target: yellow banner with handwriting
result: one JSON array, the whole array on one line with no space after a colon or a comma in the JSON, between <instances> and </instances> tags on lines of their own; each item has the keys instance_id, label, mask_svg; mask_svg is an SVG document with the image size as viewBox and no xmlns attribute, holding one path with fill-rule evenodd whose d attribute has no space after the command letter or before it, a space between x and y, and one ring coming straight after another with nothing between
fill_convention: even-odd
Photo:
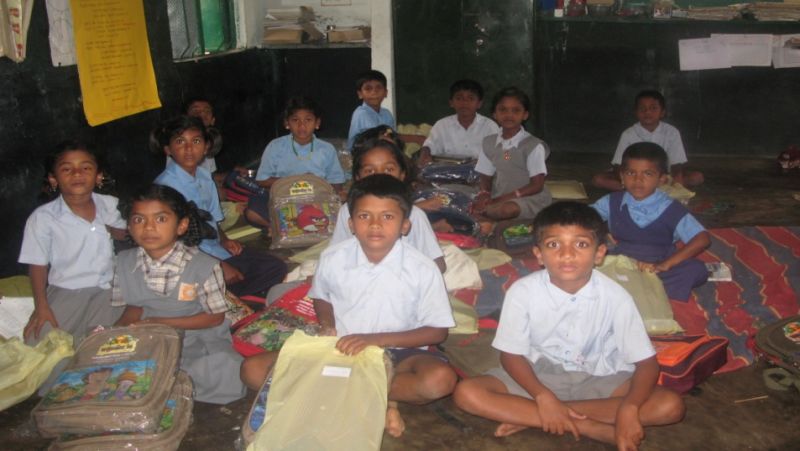
<instances>
[{"instance_id":1,"label":"yellow banner with handwriting","mask_svg":"<svg viewBox=\"0 0 800 451\"><path fill-rule=\"evenodd\" d=\"M93 126L161 106L158 94L149 46L142 0L71 0L76 55L85 115L89 124Z\"/></svg>"}]
</instances>

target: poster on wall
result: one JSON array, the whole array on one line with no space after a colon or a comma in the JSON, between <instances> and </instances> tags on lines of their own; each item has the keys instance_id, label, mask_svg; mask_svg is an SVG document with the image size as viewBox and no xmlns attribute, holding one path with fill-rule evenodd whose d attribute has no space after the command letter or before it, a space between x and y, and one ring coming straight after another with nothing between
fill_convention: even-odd
<instances>
[{"instance_id":1,"label":"poster on wall","mask_svg":"<svg viewBox=\"0 0 800 451\"><path fill-rule=\"evenodd\" d=\"M57 67L77 64L74 49L74 43L72 17L70 6L70 0L46 0L46 7L48 19L49 31L49 41L52 65Z\"/></svg>"},{"instance_id":2,"label":"poster on wall","mask_svg":"<svg viewBox=\"0 0 800 451\"><path fill-rule=\"evenodd\" d=\"M142 0L71 0L71 5L76 55L85 116L89 124L94 126L161 106L156 84L148 40Z\"/></svg>"}]
</instances>

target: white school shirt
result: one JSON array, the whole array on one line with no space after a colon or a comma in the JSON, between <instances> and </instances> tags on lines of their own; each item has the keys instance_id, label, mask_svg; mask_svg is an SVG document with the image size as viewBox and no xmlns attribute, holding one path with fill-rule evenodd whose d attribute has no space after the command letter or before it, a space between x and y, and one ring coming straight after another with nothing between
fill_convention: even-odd
<instances>
[{"instance_id":1,"label":"white school shirt","mask_svg":"<svg viewBox=\"0 0 800 451\"><path fill-rule=\"evenodd\" d=\"M409 219L411 223L411 227L408 234L402 237L402 241L408 242L412 246L432 260L443 257L443 253L425 212L416 206L412 206L412 208ZM331 247L354 236L349 227L348 222L351 216L346 203L341 205L337 217L335 228L330 240L329 247Z\"/></svg>"},{"instance_id":2,"label":"white school shirt","mask_svg":"<svg viewBox=\"0 0 800 451\"><path fill-rule=\"evenodd\" d=\"M547 151L543 145L539 143L529 155L526 162L529 178L541 174L547 175L547 171L545 161L547 157ZM522 128L514 136L508 139L504 139L501 133L497 133L497 138L494 146L501 145L504 150L511 149L517 147L522 140L532 135ZM495 166L482 150L476 164L475 170L480 173L489 176L494 176L496 171Z\"/></svg>"},{"instance_id":3,"label":"white school shirt","mask_svg":"<svg viewBox=\"0 0 800 451\"><path fill-rule=\"evenodd\" d=\"M584 372L597 376L611 375L623 371L634 371L635 363L653 356L655 352L647 335L643 321L631 297L621 286L597 270L593 270L590 281L574 295L566 292L553 285L546 270L541 270L522 278L513 284L506 294L495 339L492 344L498 350L526 357L532 363L543 357L569 371Z\"/></svg>"},{"instance_id":4,"label":"white school shirt","mask_svg":"<svg viewBox=\"0 0 800 451\"><path fill-rule=\"evenodd\" d=\"M612 161L612 165L621 165L623 152L632 144L640 142L651 142L660 145L667 153L669 166L686 163L687 159L680 133L674 126L661 121L653 132L648 131L638 122L621 133L619 142Z\"/></svg>"},{"instance_id":5,"label":"white school shirt","mask_svg":"<svg viewBox=\"0 0 800 451\"><path fill-rule=\"evenodd\" d=\"M432 155L437 156L464 158L478 158L481 152L483 139L487 136L500 133L500 128L493 120L478 114L466 130L458 121L457 115L454 114L438 120L432 128L423 145L429 148Z\"/></svg>"},{"instance_id":6,"label":"white school shirt","mask_svg":"<svg viewBox=\"0 0 800 451\"><path fill-rule=\"evenodd\" d=\"M106 230L106 225L123 230L127 226L117 209L118 199L112 196L92 193L96 211L95 218L91 223L75 214L60 196L54 200L37 208L29 217L26 224L18 263L49 266L48 284L67 289L76 289L92 287L110 288L113 275L113 244L111 234Z\"/></svg>"},{"instance_id":7,"label":"white school shirt","mask_svg":"<svg viewBox=\"0 0 800 451\"><path fill-rule=\"evenodd\" d=\"M377 264L369 262L356 237L347 240L325 250L322 254L308 296L328 302L332 305L338 336L365 333L404 332L427 326L449 328L455 325L443 278L438 268L430 259L402 240L397 240L388 254Z\"/></svg>"}]
</instances>

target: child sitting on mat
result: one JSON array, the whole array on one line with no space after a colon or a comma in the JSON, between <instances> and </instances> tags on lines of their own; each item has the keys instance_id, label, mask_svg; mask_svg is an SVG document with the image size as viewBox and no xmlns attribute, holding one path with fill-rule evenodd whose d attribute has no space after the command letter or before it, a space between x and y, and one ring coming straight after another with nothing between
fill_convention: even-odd
<instances>
[{"instance_id":1,"label":"child sitting on mat","mask_svg":"<svg viewBox=\"0 0 800 451\"><path fill-rule=\"evenodd\" d=\"M403 182L394 176L383 174L367 176L357 181L349 191L347 207L350 211L348 226L355 236L330 247L323 252L308 295L312 298L323 334L341 336L335 347L346 355L355 355L371 344L386 348L394 364L395 374L390 386L386 425L387 432L394 436L402 435L404 425L397 408L397 401L425 404L450 394L458 378L441 353L424 350L429 346L443 342L454 322L443 279L434 262L401 238L411 227L409 216L412 206L409 190Z\"/></svg>"},{"instance_id":2,"label":"child sitting on mat","mask_svg":"<svg viewBox=\"0 0 800 451\"><path fill-rule=\"evenodd\" d=\"M237 296L252 295L265 296L270 287L282 281L287 272L286 264L281 260L265 252L243 247L241 243L228 238L218 225L223 218L216 186L209 172L200 165L205 160L206 150L214 144L200 119L186 116L180 116L164 122L151 133L150 143L152 150L161 149L169 158L166 169L155 179L154 183L172 187L182 194L187 200L195 203L197 207L210 213L211 217L206 221L217 232L215 237L202 240L199 246L200 250L221 260L226 283L229 290Z\"/></svg>"},{"instance_id":3,"label":"child sitting on mat","mask_svg":"<svg viewBox=\"0 0 800 451\"><path fill-rule=\"evenodd\" d=\"M546 144L523 129L523 123L528 119L530 107L530 99L521 89L510 87L501 90L495 95L492 106L493 116L500 126L500 133L486 137L475 169L480 175L480 191L473 201L473 212L482 224L482 231L488 234L493 227L493 222L515 218L532 219L543 208L551 203L552 197L545 185L547 173L545 162L549 152Z\"/></svg>"},{"instance_id":4,"label":"child sitting on mat","mask_svg":"<svg viewBox=\"0 0 800 451\"><path fill-rule=\"evenodd\" d=\"M35 308L24 330L25 341L32 346L53 328L59 328L73 335L75 348L88 332L98 325L110 326L119 316L122 310L111 306L111 285L113 274L113 238L122 239L126 236L125 223L117 209L118 198L93 192L100 185L103 175L96 154L84 144L68 141L59 145L47 159L46 168L49 188L59 195L56 199L36 209L27 219L19 259L20 263L28 264ZM44 385L49 387L54 378ZM62 365L52 375L59 373Z\"/></svg>"},{"instance_id":5,"label":"child sitting on mat","mask_svg":"<svg viewBox=\"0 0 800 451\"><path fill-rule=\"evenodd\" d=\"M126 306L116 325L125 326L136 324L164 324L184 331L180 367L190 375L194 383L194 398L203 402L223 404L239 399L247 393L239 377L241 356L233 350L229 322L225 317L228 306L225 296L225 284L219 260L202 252L196 247L202 239L215 235L214 229L205 222L206 212L201 212L173 188L153 184L137 192L123 208L131 237L140 247L120 252L114 281L113 300Z\"/></svg>"},{"instance_id":6,"label":"child sitting on mat","mask_svg":"<svg viewBox=\"0 0 800 451\"><path fill-rule=\"evenodd\" d=\"M455 403L466 411L501 423L495 431L495 436L507 436L528 427L535 427L554 434L572 433L576 439L583 436L617 445L618 449L636 449L644 438L643 426L672 424L681 420L684 413L684 403L676 393L658 386L659 366L642 320L630 295L619 284L592 268L603 261L606 251L604 240L606 229L600 216L588 206L574 202L560 202L547 207L538 214L533 223L537 242L532 251L545 269L519 279L507 292L493 346L501 352L501 367L492 369L485 375L464 380L457 387L454 394Z\"/></svg>"},{"instance_id":7,"label":"child sitting on mat","mask_svg":"<svg viewBox=\"0 0 800 451\"><path fill-rule=\"evenodd\" d=\"M693 288L707 282L708 272L704 263L694 258L710 245L709 234L684 206L657 188L667 180L667 154L657 143L641 142L629 146L623 154L620 175L624 190L606 195L592 205L608 223L609 229L617 244L610 253L626 255L638 261L639 270L655 272L662 279L668 298L684 301L688 299ZM681 240L685 245L679 248L674 245Z\"/></svg>"}]
</instances>

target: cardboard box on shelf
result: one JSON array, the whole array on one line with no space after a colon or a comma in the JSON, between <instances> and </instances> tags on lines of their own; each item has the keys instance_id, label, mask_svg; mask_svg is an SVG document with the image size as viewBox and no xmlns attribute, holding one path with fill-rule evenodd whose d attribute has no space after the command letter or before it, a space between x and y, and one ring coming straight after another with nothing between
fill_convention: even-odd
<instances>
[{"instance_id":1,"label":"cardboard box on shelf","mask_svg":"<svg viewBox=\"0 0 800 451\"><path fill-rule=\"evenodd\" d=\"M298 44L302 43L303 31L300 27L295 28L282 27L280 28L266 28L264 32L264 43L269 44Z\"/></svg>"},{"instance_id":2,"label":"cardboard box on shelf","mask_svg":"<svg viewBox=\"0 0 800 451\"><path fill-rule=\"evenodd\" d=\"M339 28L328 31L328 42L333 43L367 41L370 37L370 27L351 27L347 28Z\"/></svg>"}]
</instances>

